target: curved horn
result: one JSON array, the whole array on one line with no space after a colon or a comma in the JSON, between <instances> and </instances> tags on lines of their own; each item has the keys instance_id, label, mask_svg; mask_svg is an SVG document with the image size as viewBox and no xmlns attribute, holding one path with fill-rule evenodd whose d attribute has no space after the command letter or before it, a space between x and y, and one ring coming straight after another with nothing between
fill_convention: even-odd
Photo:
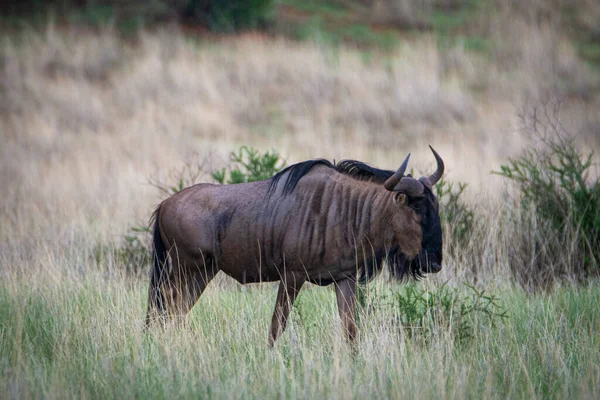
<instances>
[{"instance_id":1,"label":"curved horn","mask_svg":"<svg viewBox=\"0 0 600 400\"><path fill-rule=\"evenodd\" d=\"M428 182L431 186L431 187L437 183L443 175L445 167L442 159L436 151L430 146L429 146L434 155L436 159L437 164L437 168L435 172L427 178Z\"/></svg>"},{"instance_id":2,"label":"curved horn","mask_svg":"<svg viewBox=\"0 0 600 400\"><path fill-rule=\"evenodd\" d=\"M397 171L389 178L388 178L384 184L384 186L387 190L392 191L393 191L396 186L400 181L403 177L407 167L408 162L410 157L410 152Z\"/></svg>"}]
</instances>

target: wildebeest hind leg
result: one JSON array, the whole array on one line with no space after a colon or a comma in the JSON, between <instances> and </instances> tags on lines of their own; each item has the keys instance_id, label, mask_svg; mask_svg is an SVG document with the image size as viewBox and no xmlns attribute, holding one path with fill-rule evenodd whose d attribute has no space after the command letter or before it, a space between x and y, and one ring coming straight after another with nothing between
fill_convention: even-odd
<instances>
[{"instance_id":1,"label":"wildebeest hind leg","mask_svg":"<svg viewBox=\"0 0 600 400\"><path fill-rule=\"evenodd\" d=\"M187 263L178 271L179 273L173 274L168 283L167 294L168 302L167 300L168 314L182 320L192 308L216 273L209 262L206 263L200 266L195 263ZM186 267L191 264L193 267Z\"/></svg>"},{"instance_id":2,"label":"wildebeest hind leg","mask_svg":"<svg viewBox=\"0 0 600 400\"><path fill-rule=\"evenodd\" d=\"M345 335L347 340L350 342L354 342L357 332L357 328L355 320L356 285L356 280L349 278L342 280L335 283L335 287L338 309Z\"/></svg>"},{"instance_id":3,"label":"wildebeest hind leg","mask_svg":"<svg viewBox=\"0 0 600 400\"><path fill-rule=\"evenodd\" d=\"M288 277L282 277L280 283L270 329L269 336L269 346L272 347L277 339L285 329L288 316L299 291L306 279L290 276Z\"/></svg>"}]
</instances>

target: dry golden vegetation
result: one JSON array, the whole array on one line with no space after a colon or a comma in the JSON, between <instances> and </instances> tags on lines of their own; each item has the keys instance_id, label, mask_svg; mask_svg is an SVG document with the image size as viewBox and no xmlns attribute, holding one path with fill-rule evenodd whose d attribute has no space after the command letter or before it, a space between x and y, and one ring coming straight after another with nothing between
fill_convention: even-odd
<instances>
[{"instance_id":1,"label":"dry golden vegetation","mask_svg":"<svg viewBox=\"0 0 600 400\"><path fill-rule=\"evenodd\" d=\"M539 251L534 246L545 233L543 221L507 217L518 206L503 178L489 173L537 142L523 126L518 113L532 103L561 99L560 119L581 150L600 150L600 87L598 73L580 59L568 38L549 22L533 24L502 8L487 21L491 36L500 43L493 58L455 46L441 48L433 32L405 38L393 51L362 50L253 34L225 37L187 36L171 25L123 38L110 27L95 30L53 24L4 36L0 50L0 310L0 362L1 390L10 397L143 397L275 397L415 397L596 397L600 396L598 285L580 289L560 288L552 295L530 298L514 284L514 253L533 266ZM430 171L434 163L427 145L432 144L446 160L448 180L467 182L466 203L477 206L472 234L459 244L446 230L444 271L421 285L434 291L446 279L453 288L466 281L501 294L511 316L497 327L475 321L471 344L456 344L454 331L441 329L426 340L411 338L383 314L363 314L357 353L349 351L339 337L332 295L327 289L308 290L290 329L276 350L266 349L266 328L274 294L272 286L246 290L229 282L217 282L203 296L192 315L189 330L158 332L145 336L140 330L145 304L146 279L126 275L116 251L129 227L146 220L163 195L150 182L173 182L187 166L198 166L205 172L199 179L210 180L210 172L227 164L228 152L245 143L262 150L276 149L287 158L288 164L309 158L356 158L378 167L395 169L409 151L416 172ZM576 252L572 241L556 264L567 270ZM380 281L376 290L391 290ZM113 249L100 256L98 248Z\"/></svg>"},{"instance_id":2,"label":"dry golden vegetation","mask_svg":"<svg viewBox=\"0 0 600 400\"><path fill-rule=\"evenodd\" d=\"M570 93L571 81L558 93L559 78L545 79L562 64L551 55L539 53L536 70L526 58L507 73L482 58L458 49L439 52L433 38L425 37L405 43L393 54L379 53L366 63L359 52L348 48L335 49L254 35L206 41L187 38L174 29L140 33L134 40L123 41L110 29L95 33L50 25L45 31L28 31L17 37L7 37L2 48L2 181L5 192L2 208L2 235L12 241L28 236L32 230L52 238L62 230L92 229L105 240L124 231L136 218L145 219L160 198L148 180L165 180L189 162L203 164L207 173L227 163L227 152L244 143L263 149L276 149L292 162L315 157L361 159L379 167L394 168L405 154L412 151L417 171L425 171L434 165L426 144L433 144L448 162L448 179L470 183L467 195L475 202L484 204L502 197L503 179L489 174L510 157L517 156L532 140L520 131L518 112L524 105L555 93L564 95L560 118L571 132L580 132L581 147L597 149L598 100L593 87L597 78L592 72L576 74L578 82L585 82L593 94L583 99ZM572 52L567 64L587 71ZM444 58L455 59L453 70L446 66Z\"/></svg>"}]
</instances>

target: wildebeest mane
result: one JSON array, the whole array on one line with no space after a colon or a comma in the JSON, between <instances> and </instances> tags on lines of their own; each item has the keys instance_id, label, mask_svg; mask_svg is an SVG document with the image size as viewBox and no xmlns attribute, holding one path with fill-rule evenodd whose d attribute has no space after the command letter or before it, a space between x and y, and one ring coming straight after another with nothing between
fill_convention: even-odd
<instances>
[{"instance_id":1,"label":"wildebeest mane","mask_svg":"<svg viewBox=\"0 0 600 400\"><path fill-rule=\"evenodd\" d=\"M363 181L369 181L383 184L385 181L393 175L394 171L375 168L368 165L362 162L354 160L343 160L335 165L335 169L339 172Z\"/></svg>"},{"instance_id":2,"label":"wildebeest mane","mask_svg":"<svg viewBox=\"0 0 600 400\"><path fill-rule=\"evenodd\" d=\"M306 175L315 165L324 165L330 168L334 168L333 164L327 160L323 159L317 159L301 162L287 167L272 177L268 190L269 196L275 192L277 185L282 177L289 172L288 176L283 189L283 195L287 195L293 191L302 177Z\"/></svg>"},{"instance_id":3,"label":"wildebeest mane","mask_svg":"<svg viewBox=\"0 0 600 400\"><path fill-rule=\"evenodd\" d=\"M302 162L289 166L275 175L271 180L269 188L269 194L274 193L278 183L285 174L289 172L283 190L283 195L291 194L300 180L316 165L323 165L333 169L340 173L350 176L358 180L365 181L369 181L379 183L384 183L387 179L393 175L393 171L374 168L362 162L354 160L343 160L338 163L333 163L324 159L316 159Z\"/></svg>"}]
</instances>

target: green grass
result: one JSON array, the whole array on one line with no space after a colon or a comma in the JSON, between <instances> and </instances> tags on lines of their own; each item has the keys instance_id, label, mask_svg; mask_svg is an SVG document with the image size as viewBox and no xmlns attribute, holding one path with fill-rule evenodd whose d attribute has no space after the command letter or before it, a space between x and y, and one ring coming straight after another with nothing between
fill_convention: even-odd
<instances>
[{"instance_id":1,"label":"green grass","mask_svg":"<svg viewBox=\"0 0 600 400\"><path fill-rule=\"evenodd\" d=\"M304 14L304 18L299 22L295 22L295 26L292 31L292 35L297 39L304 40L311 40L328 45L337 46L341 44L349 44L365 48L376 48L386 50L392 50L399 44L398 33L392 29L382 30L374 30L369 24L369 19L365 18L366 12L360 4L349 2L345 4L338 2L282 0L279 3L298 13Z\"/></svg>"},{"instance_id":2,"label":"green grass","mask_svg":"<svg viewBox=\"0 0 600 400\"><path fill-rule=\"evenodd\" d=\"M91 4L81 7L69 7L68 3L60 4L44 4L31 7L24 12L0 16L0 28L11 28L16 29L24 27L42 29L48 24L55 21L76 26L85 26L95 28L100 28L113 25L121 34L128 35L136 33L145 23L153 23L166 13L165 7L160 7L160 3L155 2L149 5L120 10L113 5Z\"/></svg>"},{"instance_id":3,"label":"green grass","mask_svg":"<svg viewBox=\"0 0 600 400\"><path fill-rule=\"evenodd\" d=\"M482 320L474 325L473 338L467 342L458 343L450 331L442 330L425 342L393 324L393 311L388 308L360 316L360 340L354 351L341 340L333 290L315 287L302 292L294 309L289 328L273 350L266 346L266 337L276 287L268 284L238 289L209 289L193 310L186 328L173 327L144 333L142 329L146 290L145 282L126 282L120 279L103 279L97 276L50 286L33 287L30 282L18 280L2 281L0 290L0 392L12 397L173 398L221 397L240 398L306 397L313 398L412 397L565 398L597 398L600 393L600 310L600 287L596 285L578 289L563 288L546 295L530 296L516 288L496 292L508 310L509 317L492 325ZM368 297L405 293L406 287L385 285L378 281L370 286ZM464 287L459 293L470 293Z\"/></svg>"},{"instance_id":4,"label":"green grass","mask_svg":"<svg viewBox=\"0 0 600 400\"><path fill-rule=\"evenodd\" d=\"M338 2L317 0L307 0L303 1L293 0L281 0L277 3L291 7L299 11L311 14L318 14L336 17L346 17L351 12L348 8Z\"/></svg>"},{"instance_id":5,"label":"green grass","mask_svg":"<svg viewBox=\"0 0 600 400\"><path fill-rule=\"evenodd\" d=\"M593 67L600 71L600 40L595 40L589 39L587 40L582 40L576 43L578 51L580 56Z\"/></svg>"},{"instance_id":6,"label":"green grass","mask_svg":"<svg viewBox=\"0 0 600 400\"><path fill-rule=\"evenodd\" d=\"M349 44L368 49L373 48L385 50L392 50L398 46L399 42L398 33L391 29L380 31L373 30L369 25L360 23L353 23L331 24L321 16L315 15L295 27L294 38L301 40L311 40L323 44L331 46L338 46L342 44Z\"/></svg>"}]
</instances>

